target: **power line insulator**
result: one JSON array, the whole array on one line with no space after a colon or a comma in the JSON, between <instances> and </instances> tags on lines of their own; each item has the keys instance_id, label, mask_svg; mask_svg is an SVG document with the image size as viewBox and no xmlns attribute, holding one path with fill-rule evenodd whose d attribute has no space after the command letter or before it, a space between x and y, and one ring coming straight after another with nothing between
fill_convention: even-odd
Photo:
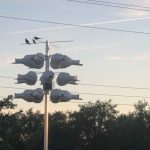
<instances>
[{"instance_id":1,"label":"power line insulator","mask_svg":"<svg viewBox=\"0 0 150 150\"><path fill-rule=\"evenodd\" d=\"M25 83L29 85L35 85L35 84L37 80L37 74L35 72L31 71L27 72L29 73L23 75L19 74L18 73L17 83Z\"/></svg>"}]
</instances>

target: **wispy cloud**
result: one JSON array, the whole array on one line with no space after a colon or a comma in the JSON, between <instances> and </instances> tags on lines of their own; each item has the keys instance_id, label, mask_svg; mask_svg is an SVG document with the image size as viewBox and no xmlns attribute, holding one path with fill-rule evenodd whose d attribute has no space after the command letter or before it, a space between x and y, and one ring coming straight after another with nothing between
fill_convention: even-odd
<instances>
[{"instance_id":1,"label":"wispy cloud","mask_svg":"<svg viewBox=\"0 0 150 150\"><path fill-rule=\"evenodd\" d=\"M124 11L117 13L117 15L129 18L140 17L145 17L150 15L150 13L149 12L139 11L135 11L129 10L131 11Z\"/></svg>"},{"instance_id":2,"label":"wispy cloud","mask_svg":"<svg viewBox=\"0 0 150 150\"><path fill-rule=\"evenodd\" d=\"M149 61L150 59L150 55L146 54L140 54L138 55L129 57L128 55L128 57L122 56L115 56L105 57L105 59L109 60L113 60L111 61L115 60L113 61L119 61L132 60L142 61L146 60L144 61Z\"/></svg>"},{"instance_id":3,"label":"wispy cloud","mask_svg":"<svg viewBox=\"0 0 150 150\"><path fill-rule=\"evenodd\" d=\"M140 17L145 17L150 15L150 12L148 11L134 10L122 10L119 12L117 12L117 15L129 18ZM148 0L144 0L140 1L136 1L136 5L143 6L147 7L150 6L150 1Z\"/></svg>"},{"instance_id":4,"label":"wispy cloud","mask_svg":"<svg viewBox=\"0 0 150 150\"><path fill-rule=\"evenodd\" d=\"M126 57L118 56L109 56L111 57L107 57L106 59L111 60L117 60L115 61L120 60L126 60L127 58Z\"/></svg>"},{"instance_id":5,"label":"wispy cloud","mask_svg":"<svg viewBox=\"0 0 150 150\"><path fill-rule=\"evenodd\" d=\"M138 60L150 60L150 56L149 56L145 54L142 54L138 55L133 59Z\"/></svg>"}]
</instances>

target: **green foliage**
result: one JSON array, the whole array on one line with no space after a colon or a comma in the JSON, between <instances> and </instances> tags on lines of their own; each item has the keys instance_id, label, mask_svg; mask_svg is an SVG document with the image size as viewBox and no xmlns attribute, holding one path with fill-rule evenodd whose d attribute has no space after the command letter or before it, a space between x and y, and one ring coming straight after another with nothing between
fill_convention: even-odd
<instances>
[{"instance_id":1,"label":"green foliage","mask_svg":"<svg viewBox=\"0 0 150 150\"><path fill-rule=\"evenodd\" d=\"M52 114L49 114L49 150L113 150L150 150L150 110L148 107L148 103L144 102L139 102L134 105L135 109L132 113L124 114L118 114L118 111L116 110L116 106L111 104L111 101L103 102L98 101L95 103L89 103L81 106L79 111L63 113L64 112L56 112ZM31 109L26 112L20 111L13 114L9 114L3 113L0 114L0 150L39 150L43 149L43 115L39 112L33 112Z\"/></svg>"},{"instance_id":2,"label":"green foliage","mask_svg":"<svg viewBox=\"0 0 150 150\"><path fill-rule=\"evenodd\" d=\"M0 111L1 113L2 109L13 109L18 105L12 103L14 102L12 102L13 96L12 95L8 95L8 97L7 98L3 98L3 100L0 100Z\"/></svg>"}]
</instances>

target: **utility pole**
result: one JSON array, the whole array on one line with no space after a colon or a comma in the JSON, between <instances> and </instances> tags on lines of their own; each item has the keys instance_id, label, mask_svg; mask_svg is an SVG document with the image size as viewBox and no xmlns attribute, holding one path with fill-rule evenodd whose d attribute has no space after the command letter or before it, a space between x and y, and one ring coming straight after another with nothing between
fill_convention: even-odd
<instances>
[{"instance_id":1,"label":"utility pole","mask_svg":"<svg viewBox=\"0 0 150 150\"><path fill-rule=\"evenodd\" d=\"M33 43L30 43L26 38L25 40L26 44L34 44L45 43L45 55L42 53L33 54L24 56L24 58L16 59L15 60L14 64L22 64L28 67L36 69L41 69L44 65L44 61L45 63L45 71L40 78L41 84L43 85L43 89L39 88L38 88L34 90L26 90L22 93L16 93L14 94L14 98L21 98L27 101L28 102L41 103L44 98L45 98L44 109L44 150L48 150L48 124L49 126L48 119L49 121L48 114L48 101L49 93L51 90L50 98L49 98L52 103L67 102L73 99L77 100L81 100L78 94L72 94L68 91L57 89L53 89L52 87L52 83L55 74L51 71L50 70L50 65L52 69L61 69L69 67L73 65L78 66L83 66L81 65L79 60L74 60L69 57L65 55L59 54L58 53L51 55L51 59L50 60L49 49L49 43L54 43L47 40L45 41L47 42L42 42L36 43L37 37L34 37L34 39ZM77 76L72 76L68 73L63 72L58 75L57 79L57 83L59 86L63 86L68 84L77 85L76 81L78 81ZM35 85L37 80L37 76L36 72L30 71L28 73L23 75L19 74L17 79L18 83L25 83L29 85ZM68 41L53 41L56 42L70 42Z\"/></svg>"},{"instance_id":2,"label":"utility pole","mask_svg":"<svg viewBox=\"0 0 150 150\"><path fill-rule=\"evenodd\" d=\"M46 91L45 92L45 108L44 112L45 110L44 123L44 150L48 150L48 127L49 123L48 114L48 109L47 111L48 107L47 105L48 103L48 98L47 100L49 92L48 90ZM48 71L49 71L49 45L48 41L46 41L45 56L45 60L46 58L45 63L45 72Z\"/></svg>"}]
</instances>

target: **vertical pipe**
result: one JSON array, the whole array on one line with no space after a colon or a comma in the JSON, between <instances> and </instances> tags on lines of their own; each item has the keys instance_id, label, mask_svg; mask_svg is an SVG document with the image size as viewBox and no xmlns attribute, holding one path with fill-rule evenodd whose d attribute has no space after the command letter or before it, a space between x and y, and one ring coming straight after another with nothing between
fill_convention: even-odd
<instances>
[{"instance_id":1,"label":"vertical pipe","mask_svg":"<svg viewBox=\"0 0 150 150\"><path fill-rule=\"evenodd\" d=\"M47 99L49 91L45 91L45 110L44 125L44 150L48 150L48 117L47 102L48 102ZM49 55L48 57L49 53L49 45L47 40L46 42L46 47L45 51L46 49L45 56L45 60L46 58L45 65L45 71L48 71L49 69Z\"/></svg>"},{"instance_id":2,"label":"vertical pipe","mask_svg":"<svg viewBox=\"0 0 150 150\"><path fill-rule=\"evenodd\" d=\"M47 92L45 95L45 111L44 124L44 150L48 150L48 117L47 104Z\"/></svg>"}]
</instances>

